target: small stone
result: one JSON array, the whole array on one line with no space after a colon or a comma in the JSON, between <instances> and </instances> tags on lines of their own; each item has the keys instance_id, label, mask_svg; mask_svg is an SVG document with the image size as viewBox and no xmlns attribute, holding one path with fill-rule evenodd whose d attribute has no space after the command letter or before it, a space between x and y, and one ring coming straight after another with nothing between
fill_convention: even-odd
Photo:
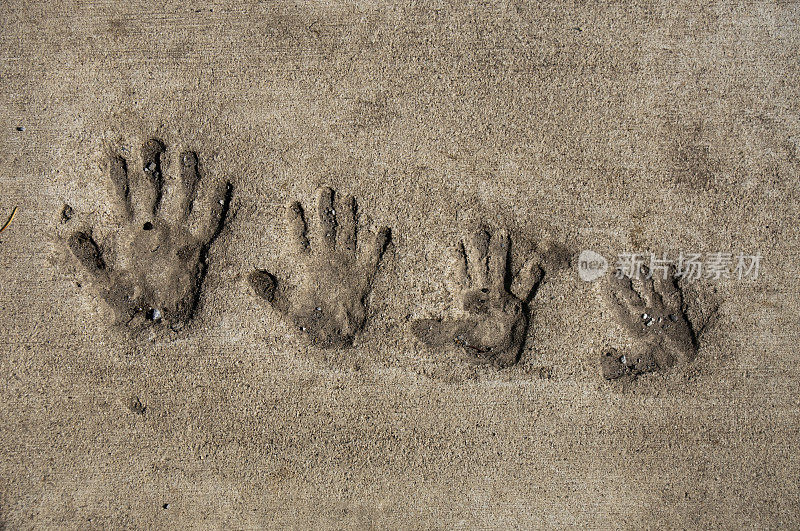
<instances>
[{"instance_id":1,"label":"small stone","mask_svg":"<svg viewBox=\"0 0 800 531\"><path fill-rule=\"evenodd\" d=\"M146 408L141 402L138 396L131 396L128 401L127 406L130 411L138 415L142 415L146 412Z\"/></svg>"},{"instance_id":2,"label":"small stone","mask_svg":"<svg viewBox=\"0 0 800 531\"><path fill-rule=\"evenodd\" d=\"M70 205L65 204L62 210L61 215L61 222L64 223L68 222L72 217L74 215L74 211Z\"/></svg>"}]
</instances>

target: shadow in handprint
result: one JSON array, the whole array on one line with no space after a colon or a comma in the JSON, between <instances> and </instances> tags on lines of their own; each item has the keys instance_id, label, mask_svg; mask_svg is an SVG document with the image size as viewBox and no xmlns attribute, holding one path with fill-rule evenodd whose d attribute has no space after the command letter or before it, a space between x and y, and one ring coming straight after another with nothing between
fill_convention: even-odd
<instances>
[{"instance_id":1,"label":"shadow in handprint","mask_svg":"<svg viewBox=\"0 0 800 531\"><path fill-rule=\"evenodd\" d=\"M339 198L332 189L325 187L318 191L317 221L317 237L309 243L305 213L299 202L292 203L288 209L288 231L297 260L299 281L297 285L278 279L267 271L257 270L250 274L249 281L256 294L260 297L310 339L313 344L326 348L350 346L356 335L364 328L367 312L366 299L371 290L373 280L383 254L390 240L390 230L384 227L369 239L362 252L358 250L358 229L356 200L352 197Z\"/></svg>"},{"instance_id":2,"label":"shadow in handprint","mask_svg":"<svg viewBox=\"0 0 800 531\"><path fill-rule=\"evenodd\" d=\"M687 315L684 295L673 268L664 268L659 274L651 274L645 265L640 273L642 278L637 279L638 289L633 280L617 271L611 274L604 289L604 295L618 322L636 340L632 351L623 354L613 347L601 352L600 365L604 378L611 380L669 368L674 365L693 361L697 355L699 347L699 335L706 327L696 331Z\"/></svg>"},{"instance_id":3,"label":"shadow in handprint","mask_svg":"<svg viewBox=\"0 0 800 531\"><path fill-rule=\"evenodd\" d=\"M141 148L141 170L131 170L125 158L113 155L108 162L108 172L118 198L114 204L119 225L114 229L112 245L104 246L96 242L91 229L73 232L68 239L68 245L75 257L92 276L101 296L115 312L119 321L132 327L165 324L176 330L182 328L193 316L198 303L201 286L207 271L207 255L210 247L221 231L231 199L232 187L229 183L220 184L202 183L196 153L188 151L180 154L180 179L165 182L162 171L162 158L165 152L165 145L157 139L150 139Z\"/></svg>"},{"instance_id":4,"label":"shadow in handprint","mask_svg":"<svg viewBox=\"0 0 800 531\"><path fill-rule=\"evenodd\" d=\"M513 276L508 269L510 241L507 230L497 230L491 236L485 228L479 228L456 247L455 256L455 270L459 291L457 298L464 316L454 319L423 319L412 321L411 328L413 335L428 347L439 348L455 345L468 362L505 367L515 364L519 359L527 334L530 310L529 306L544 276L546 259L538 253L533 253Z\"/></svg>"}]
</instances>

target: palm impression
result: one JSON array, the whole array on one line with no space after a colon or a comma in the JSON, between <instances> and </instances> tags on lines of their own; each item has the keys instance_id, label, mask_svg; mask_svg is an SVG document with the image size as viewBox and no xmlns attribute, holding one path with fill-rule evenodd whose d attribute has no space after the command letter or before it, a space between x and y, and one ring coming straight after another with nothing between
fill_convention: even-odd
<instances>
[{"instance_id":1,"label":"palm impression","mask_svg":"<svg viewBox=\"0 0 800 531\"><path fill-rule=\"evenodd\" d=\"M628 354L621 354L615 349L608 349L601 354L601 368L605 379L614 379L627 375L635 375L669 367L673 364L694 360L698 349L697 338L684 310L684 297L675 277L674 270L669 270L663 275L651 276L645 266L639 290L630 278L615 273L610 276L604 292L606 301L612 310L619 324L636 339L636 347Z\"/></svg>"},{"instance_id":2,"label":"palm impression","mask_svg":"<svg viewBox=\"0 0 800 531\"><path fill-rule=\"evenodd\" d=\"M365 324L367 313L367 298L383 254L390 240L390 230L382 226L375 234L361 234L357 221L357 206L354 197L340 197L331 189L326 187L319 190L316 214L316 230L309 242L305 212L298 201L288 207L288 230L295 259L293 265L295 281L280 280L265 270L255 270L249 277L250 283L256 293L316 345L327 348L349 346ZM362 237L365 241L360 252L359 241Z\"/></svg>"},{"instance_id":3,"label":"palm impression","mask_svg":"<svg viewBox=\"0 0 800 531\"><path fill-rule=\"evenodd\" d=\"M231 186L204 182L199 171L197 154L189 151L180 154L178 177L165 182L161 165L166 146L159 140L151 139L142 146L140 161L131 168L128 159L113 155L108 161L108 175L117 195L113 205L118 223L111 232L113 236L108 243L96 241L91 228L74 232L68 239L68 245L75 257L92 276L93 283L106 303L115 311L119 321L130 326L165 324L175 329L181 328L193 317L207 266L207 253L223 224L231 197Z\"/></svg>"},{"instance_id":4,"label":"palm impression","mask_svg":"<svg viewBox=\"0 0 800 531\"><path fill-rule=\"evenodd\" d=\"M423 319L412 322L412 333L427 346L434 348L454 345L469 362L492 364L499 367L509 366L517 362L526 338L529 319L529 305L544 274L541 258L537 253L527 259L516 274L511 275L508 270L509 248L510 242L507 230L500 230L491 235L482 227L457 245L455 260L455 274L459 290L456 296L463 316L453 319Z\"/></svg>"}]
</instances>

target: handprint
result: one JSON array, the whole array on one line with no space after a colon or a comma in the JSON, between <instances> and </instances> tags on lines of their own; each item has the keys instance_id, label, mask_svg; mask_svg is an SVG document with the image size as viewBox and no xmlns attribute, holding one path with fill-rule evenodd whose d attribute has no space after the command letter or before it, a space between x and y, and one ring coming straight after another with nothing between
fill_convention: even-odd
<instances>
[{"instance_id":1,"label":"handprint","mask_svg":"<svg viewBox=\"0 0 800 531\"><path fill-rule=\"evenodd\" d=\"M621 354L615 349L607 349L601 355L601 369L605 379L615 379L627 375L633 376L658 369L665 369L679 362L692 361L696 355L698 348L697 337L685 313L683 295L672 270L668 269L657 275L651 275L647 268L643 267L640 292L636 290L631 279L616 272L611 275L605 290L605 298L621 325L636 338L636 346L631 353Z\"/></svg>"},{"instance_id":2,"label":"handprint","mask_svg":"<svg viewBox=\"0 0 800 531\"><path fill-rule=\"evenodd\" d=\"M453 320L427 319L412 322L412 332L421 341L430 347L457 346L469 362L490 363L500 367L508 366L517 362L526 337L528 325L528 305L543 277L542 259L537 253L528 259L512 279L508 272L509 236L506 230L496 231L491 237L485 229L479 229L457 247L455 271L460 290L458 297L464 316Z\"/></svg>"},{"instance_id":3,"label":"handprint","mask_svg":"<svg viewBox=\"0 0 800 531\"><path fill-rule=\"evenodd\" d=\"M115 204L116 216L120 223L113 232L113 241L107 247L95 241L92 229L76 231L68 239L68 245L75 257L92 276L101 296L115 311L119 320L130 326L162 323L178 330L191 319L197 306L200 288L206 273L208 250L221 229L230 201L232 188L229 184L217 186L202 183L196 154L188 151L180 154L180 178L165 183L162 171L162 158L166 148L160 140L152 139L144 144L141 154L141 170L130 169L127 160L119 156L112 156L108 162L108 172L117 196Z\"/></svg>"},{"instance_id":4,"label":"handprint","mask_svg":"<svg viewBox=\"0 0 800 531\"><path fill-rule=\"evenodd\" d=\"M263 269L250 273L249 280L255 292L317 345L328 348L350 346L358 332L364 328L367 312L366 301L382 256L390 238L390 231L385 227L369 238L361 253L358 249L357 205L353 197L340 198L327 186L318 192L317 237L310 243L307 234L307 226L304 211L299 202L292 203L288 210L288 231L297 259L297 285L278 279Z\"/></svg>"}]
</instances>

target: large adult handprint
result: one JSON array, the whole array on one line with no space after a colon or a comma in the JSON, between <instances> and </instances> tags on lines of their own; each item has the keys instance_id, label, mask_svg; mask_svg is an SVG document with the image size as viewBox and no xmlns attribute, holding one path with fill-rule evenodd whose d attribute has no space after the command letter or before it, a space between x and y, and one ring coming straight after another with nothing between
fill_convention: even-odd
<instances>
[{"instance_id":1,"label":"large adult handprint","mask_svg":"<svg viewBox=\"0 0 800 531\"><path fill-rule=\"evenodd\" d=\"M108 162L109 176L118 197L114 204L119 225L115 229L109 246L95 241L92 229L76 231L68 237L68 245L75 257L90 273L102 297L115 311L119 320L130 326L164 324L178 330L191 319L197 306L200 289L207 270L207 253L223 224L230 201L232 189L229 183L202 183L196 153L187 151L180 155L178 178L165 182L162 171L162 159L166 148L160 140L150 139L142 147L140 168L129 168L129 161L119 156L112 156Z\"/></svg>"},{"instance_id":2,"label":"large adult handprint","mask_svg":"<svg viewBox=\"0 0 800 531\"><path fill-rule=\"evenodd\" d=\"M432 319L417 320L412 323L412 331L417 338L430 347L442 347L454 344L470 362L488 363L501 367L509 366L517 362L526 337L528 325L529 303L543 277L544 272L540 256L536 254L528 259L512 279L508 273L509 237L506 230L496 231L491 237L485 229L479 229L457 246L455 274L461 292L457 295L464 316L452 320Z\"/></svg>"},{"instance_id":3,"label":"large adult handprint","mask_svg":"<svg viewBox=\"0 0 800 531\"><path fill-rule=\"evenodd\" d=\"M358 230L356 202L353 197L337 198L332 189L325 187L318 191L317 237L309 242L304 211L299 202L292 203L288 210L288 231L297 259L297 285L276 278L266 271L256 270L250 274L249 281L255 292L317 345L328 348L350 346L358 332L363 329L366 319L366 300L382 256L390 238L389 229L384 227L368 239L361 253L358 249Z\"/></svg>"}]
</instances>

